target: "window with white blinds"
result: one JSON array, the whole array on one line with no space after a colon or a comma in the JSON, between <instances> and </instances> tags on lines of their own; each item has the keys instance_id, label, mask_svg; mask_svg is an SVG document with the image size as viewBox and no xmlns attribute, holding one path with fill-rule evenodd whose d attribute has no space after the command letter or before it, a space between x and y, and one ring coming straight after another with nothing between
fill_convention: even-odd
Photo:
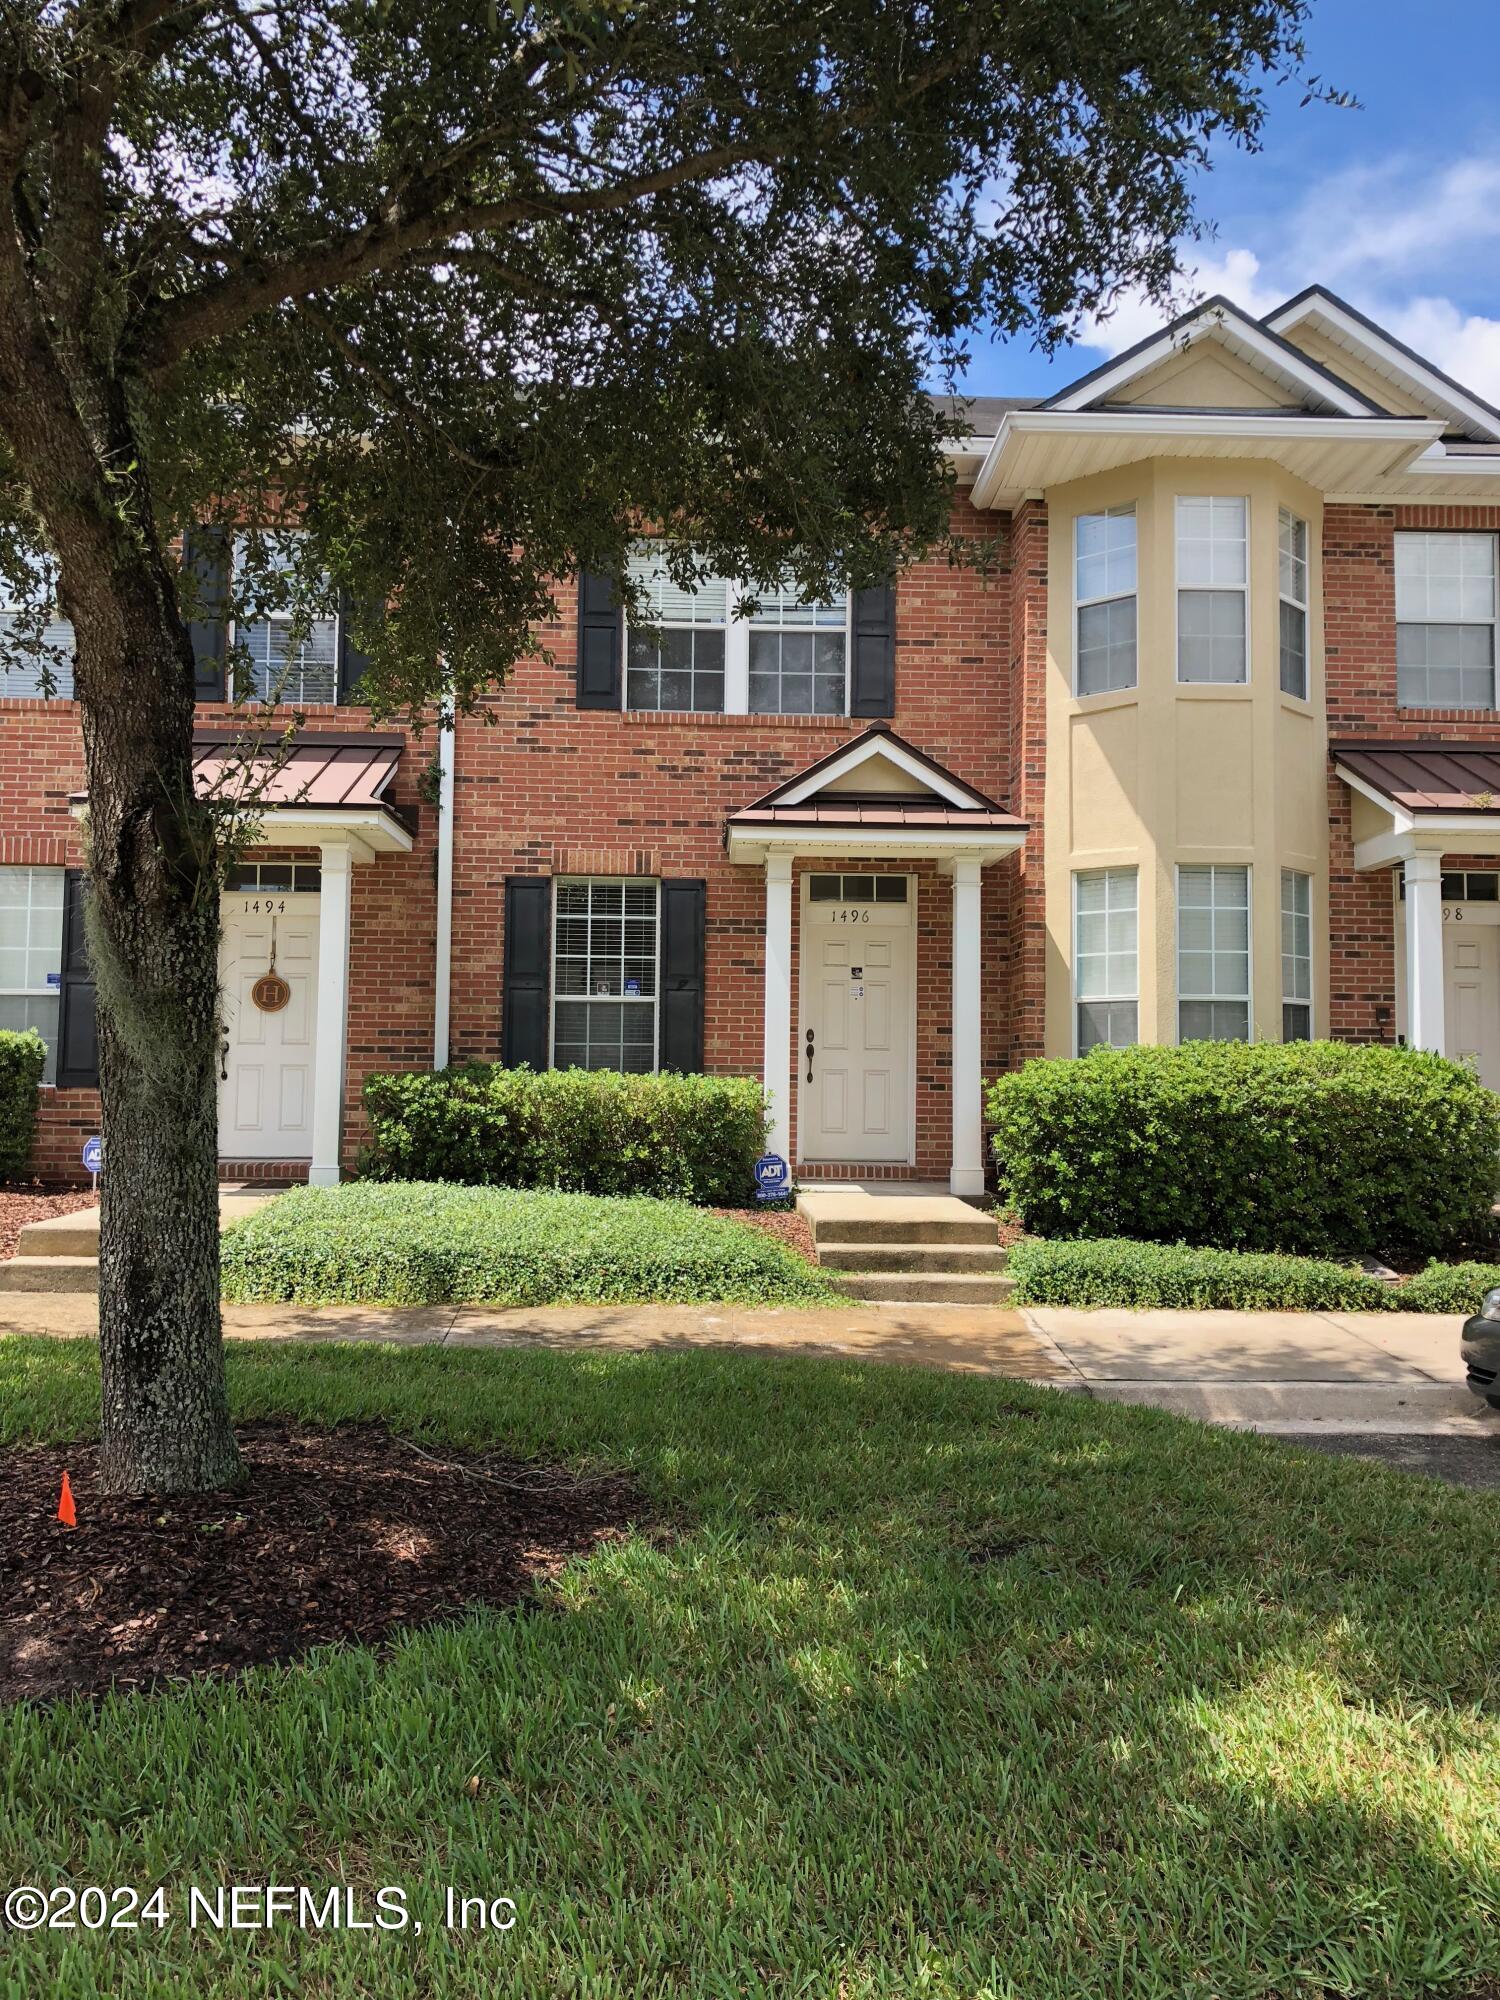
<instances>
[{"instance_id":1,"label":"window with white blinds","mask_svg":"<svg viewBox=\"0 0 1500 2000\"><path fill-rule=\"evenodd\" d=\"M1098 1046L1126 1046L1138 1040L1138 896L1136 868L1083 871L1074 875L1075 990L1077 1051L1081 1055Z\"/></svg>"},{"instance_id":2,"label":"window with white blinds","mask_svg":"<svg viewBox=\"0 0 1500 2000\"><path fill-rule=\"evenodd\" d=\"M1250 948L1248 867L1216 865L1178 867L1178 1030L1180 1042L1201 1039L1250 1039Z\"/></svg>"}]
</instances>

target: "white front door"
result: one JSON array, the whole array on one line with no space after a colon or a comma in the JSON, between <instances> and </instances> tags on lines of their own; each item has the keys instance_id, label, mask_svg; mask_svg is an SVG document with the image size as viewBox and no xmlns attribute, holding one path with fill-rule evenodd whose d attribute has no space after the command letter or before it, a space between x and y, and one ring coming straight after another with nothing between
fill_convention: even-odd
<instances>
[{"instance_id":1,"label":"white front door","mask_svg":"<svg viewBox=\"0 0 1500 2000\"><path fill-rule=\"evenodd\" d=\"M1490 922L1474 921L1474 912L1466 907L1458 919L1450 909L1444 928L1445 1040L1449 1056L1473 1060L1481 1081L1491 1088L1500 1088L1500 929Z\"/></svg>"},{"instance_id":2,"label":"white front door","mask_svg":"<svg viewBox=\"0 0 1500 2000\"><path fill-rule=\"evenodd\" d=\"M257 890L225 897L223 901L220 976L224 1021L219 1094L219 1156L228 1159L302 1159L311 1157L318 936L318 897ZM270 970L274 968L291 990L286 1005L272 1011L256 1004L254 989Z\"/></svg>"},{"instance_id":3,"label":"white front door","mask_svg":"<svg viewBox=\"0 0 1500 2000\"><path fill-rule=\"evenodd\" d=\"M800 930L801 996L797 1049L799 1152L802 1160L857 1164L908 1163L913 1159L915 986L914 884L905 876L810 873L804 877Z\"/></svg>"}]
</instances>

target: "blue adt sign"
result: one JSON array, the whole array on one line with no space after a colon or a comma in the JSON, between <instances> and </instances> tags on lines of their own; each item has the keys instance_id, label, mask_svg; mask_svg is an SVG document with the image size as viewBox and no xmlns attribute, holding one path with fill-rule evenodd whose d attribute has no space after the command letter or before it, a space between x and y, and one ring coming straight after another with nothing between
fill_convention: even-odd
<instances>
[{"instance_id":1,"label":"blue adt sign","mask_svg":"<svg viewBox=\"0 0 1500 2000\"><path fill-rule=\"evenodd\" d=\"M755 1164L756 1191L758 1199L767 1201L785 1197L788 1191L789 1176L786 1160L780 1156L768 1154L759 1158Z\"/></svg>"},{"instance_id":2,"label":"blue adt sign","mask_svg":"<svg viewBox=\"0 0 1500 2000\"><path fill-rule=\"evenodd\" d=\"M85 1170L91 1174L98 1174L102 1169L103 1150L101 1137L95 1136L86 1141L82 1150L82 1163Z\"/></svg>"}]
</instances>

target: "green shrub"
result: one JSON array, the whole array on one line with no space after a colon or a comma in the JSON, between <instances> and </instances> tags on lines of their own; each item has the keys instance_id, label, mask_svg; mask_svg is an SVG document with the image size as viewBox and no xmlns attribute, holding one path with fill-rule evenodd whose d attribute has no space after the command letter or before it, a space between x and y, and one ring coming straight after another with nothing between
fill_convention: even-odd
<instances>
[{"instance_id":1,"label":"green shrub","mask_svg":"<svg viewBox=\"0 0 1500 2000\"><path fill-rule=\"evenodd\" d=\"M1476 1262L1445 1264L1434 1261L1402 1287L1399 1295L1400 1303L1404 1310L1471 1315L1477 1311L1485 1293L1500 1284L1500 1267Z\"/></svg>"},{"instance_id":2,"label":"green shrub","mask_svg":"<svg viewBox=\"0 0 1500 2000\"><path fill-rule=\"evenodd\" d=\"M225 1232L222 1242L223 1294L231 1302L356 1303L407 1305L473 1302L516 1305L721 1301L785 1304L826 1303L834 1296L814 1267L766 1232L683 1203L421 1183L365 1184L291 1191Z\"/></svg>"},{"instance_id":3,"label":"green shrub","mask_svg":"<svg viewBox=\"0 0 1500 2000\"><path fill-rule=\"evenodd\" d=\"M46 1049L42 1039L33 1029L19 1032L0 1031L0 1181L23 1177L29 1170L37 1116L37 1091L45 1065Z\"/></svg>"},{"instance_id":4,"label":"green shrub","mask_svg":"<svg viewBox=\"0 0 1500 2000\"><path fill-rule=\"evenodd\" d=\"M546 1188L604 1195L649 1195L722 1205L745 1205L754 1198L754 1162L764 1150L768 1130L764 1089L754 1079L665 1073L640 1075L574 1070L542 1072L475 1063L435 1073L374 1074L363 1094L372 1136L360 1162L366 1178L462 1182L467 1184Z\"/></svg>"},{"instance_id":5,"label":"green shrub","mask_svg":"<svg viewBox=\"0 0 1500 2000\"><path fill-rule=\"evenodd\" d=\"M1461 1065L1418 1050L1334 1043L1264 1044L1205 1042L1175 1047L1100 1049L1077 1061L1036 1061L994 1083L987 1096L1001 1189L1029 1229L1048 1237L1115 1237L1323 1255L1362 1252L1423 1256L1488 1245L1494 1232L1490 1210L1500 1178L1500 1100Z\"/></svg>"},{"instance_id":6,"label":"green shrub","mask_svg":"<svg viewBox=\"0 0 1500 2000\"><path fill-rule=\"evenodd\" d=\"M1397 1293L1379 1279L1359 1269L1326 1260L1262 1252L1241 1252L1119 1239L1021 1242L1011 1250L1007 1267L1018 1283L1014 1297L1017 1304L1087 1307L1290 1310L1389 1310L1397 1308Z\"/></svg>"}]
</instances>

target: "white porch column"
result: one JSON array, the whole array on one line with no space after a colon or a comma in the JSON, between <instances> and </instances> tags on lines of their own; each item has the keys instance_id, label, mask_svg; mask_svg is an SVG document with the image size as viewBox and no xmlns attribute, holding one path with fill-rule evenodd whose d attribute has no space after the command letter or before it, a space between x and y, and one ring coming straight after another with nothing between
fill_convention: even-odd
<instances>
[{"instance_id":1,"label":"white porch column","mask_svg":"<svg viewBox=\"0 0 1500 2000\"><path fill-rule=\"evenodd\" d=\"M791 981L792 955L792 856L773 852L766 857L766 932L764 994L763 1080L770 1099L769 1151L784 1158L791 1167L791 1122L790 1043L792 1016Z\"/></svg>"},{"instance_id":2,"label":"white porch column","mask_svg":"<svg viewBox=\"0 0 1500 2000\"><path fill-rule=\"evenodd\" d=\"M1408 989L1407 1040L1412 1047L1445 1054L1443 934L1441 891L1441 855L1421 852L1405 860L1406 961Z\"/></svg>"},{"instance_id":3,"label":"white porch column","mask_svg":"<svg viewBox=\"0 0 1500 2000\"><path fill-rule=\"evenodd\" d=\"M951 1192L959 1197L984 1194L982 1117L981 986L981 864L977 858L961 857L953 862L952 996L951 1073L952 1125Z\"/></svg>"},{"instance_id":4,"label":"white porch column","mask_svg":"<svg viewBox=\"0 0 1500 2000\"><path fill-rule=\"evenodd\" d=\"M336 1185L339 1181L347 1038L352 849L348 841L329 842L320 846L321 870L313 1089L311 1185Z\"/></svg>"}]
</instances>

